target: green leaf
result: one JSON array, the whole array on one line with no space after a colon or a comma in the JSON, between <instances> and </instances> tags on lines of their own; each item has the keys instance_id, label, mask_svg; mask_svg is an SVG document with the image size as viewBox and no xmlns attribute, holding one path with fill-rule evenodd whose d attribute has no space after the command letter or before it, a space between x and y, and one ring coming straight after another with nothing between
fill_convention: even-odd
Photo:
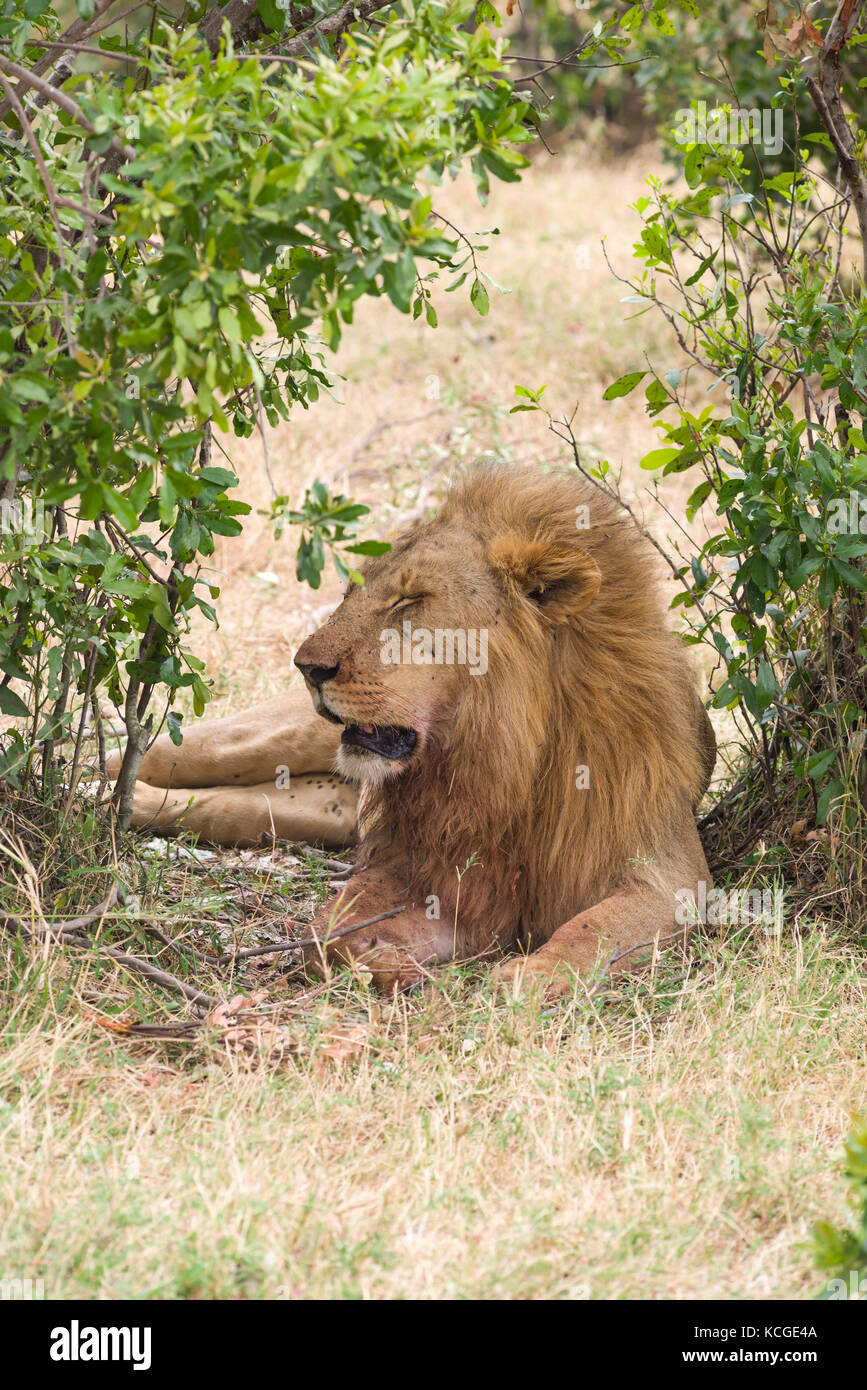
<instances>
[{"instance_id":1,"label":"green leaf","mask_svg":"<svg viewBox=\"0 0 867 1390\"><path fill-rule=\"evenodd\" d=\"M818 780L834 763L838 756L838 750L832 749L813 754L807 761L805 770L811 779Z\"/></svg>"},{"instance_id":2,"label":"green leaf","mask_svg":"<svg viewBox=\"0 0 867 1390\"><path fill-rule=\"evenodd\" d=\"M257 0L256 9L261 18L266 29L281 34L287 22L287 9L285 5L281 6L274 0Z\"/></svg>"},{"instance_id":3,"label":"green leaf","mask_svg":"<svg viewBox=\"0 0 867 1390\"><path fill-rule=\"evenodd\" d=\"M16 693L7 686L0 686L0 713L17 718L24 718L29 717L29 711L27 706Z\"/></svg>"},{"instance_id":4,"label":"green leaf","mask_svg":"<svg viewBox=\"0 0 867 1390\"><path fill-rule=\"evenodd\" d=\"M234 472L226 468L209 466L199 470L196 476L204 481L216 484L223 490L237 486L239 479Z\"/></svg>"},{"instance_id":5,"label":"green leaf","mask_svg":"<svg viewBox=\"0 0 867 1390\"><path fill-rule=\"evenodd\" d=\"M650 470L663 467L679 457L682 452L681 448L671 447L665 447L650 451L640 461L640 468Z\"/></svg>"},{"instance_id":6,"label":"green leaf","mask_svg":"<svg viewBox=\"0 0 867 1390\"><path fill-rule=\"evenodd\" d=\"M394 305L402 312L409 312L416 283L415 264L411 253L407 249L397 262L387 262L382 266L383 282L388 296Z\"/></svg>"},{"instance_id":7,"label":"green leaf","mask_svg":"<svg viewBox=\"0 0 867 1390\"><path fill-rule=\"evenodd\" d=\"M759 664L756 682L756 698L759 712L762 713L769 708L777 693L778 689L777 681L773 669L767 660L763 658Z\"/></svg>"},{"instance_id":8,"label":"green leaf","mask_svg":"<svg viewBox=\"0 0 867 1390\"><path fill-rule=\"evenodd\" d=\"M175 620L169 605L165 587L161 584L156 584L151 586L149 593L152 602L154 619L165 631L172 632L177 630Z\"/></svg>"},{"instance_id":9,"label":"green leaf","mask_svg":"<svg viewBox=\"0 0 867 1390\"><path fill-rule=\"evenodd\" d=\"M372 556L377 556L387 553L391 548L391 543L374 540L368 540L356 544L348 545L345 548L348 552Z\"/></svg>"},{"instance_id":10,"label":"green leaf","mask_svg":"<svg viewBox=\"0 0 867 1390\"><path fill-rule=\"evenodd\" d=\"M832 560L832 565L842 583L860 590L867 589L867 573L834 556Z\"/></svg>"},{"instance_id":11,"label":"green leaf","mask_svg":"<svg viewBox=\"0 0 867 1390\"><path fill-rule=\"evenodd\" d=\"M627 395L638 385L647 374L646 371L626 373L608 386L603 394L603 401L609 401Z\"/></svg>"},{"instance_id":12,"label":"green leaf","mask_svg":"<svg viewBox=\"0 0 867 1390\"><path fill-rule=\"evenodd\" d=\"M473 284L470 295L470 299L473 306L481 316L486 316L489 311L489 299L487 291L484 285L480 279L476 279Z\"/></svg>"},{"instance_id":13,"label":"green leaf","mask_svg":"<svg viewBox=\"0 0 867 1390\"><path fill-rule=\"evenodd\" d=\"M183 734L181 726L183 715L174 711L169 710L166 717L169 735L172 742L175 746L180 746L183 741Z\"/></svg>"},{"instance_id":14,"label":"green leaf","mask_svg":"<svg viewBox=\"0 0 867 1390\"><path fill-rule=\"evenodd\" d=\"M237 315L233 309L224 305L218 309L218 321L220 329L227 339L232 342L241 342L243 337L240 321Z\"/></svg>"},{"instance_id":15,"label":"green leaf","mask_svg":"<svg viewBox=\"0 0 867 1390\"><path fill-rule=\"evenodd\" d=\"M834 780L825 787L818 800L816 815L816 821L819 826L823 826L826 822L830 813L833 802L843 794L844 789L841 782Z\"/></svg>"},{"instance_id":16,"label":"green leaf","mask_svg":"<svg viewBox=\"0 0 867 1390\"><path fill-rule=\"evenodd\" d=\"M713 484L711 480L705 480L696 488L690 496L686 504L686 510L687 516L690 521L694 520L696 514L713 489Z\"/></svg>"}]
</instances>

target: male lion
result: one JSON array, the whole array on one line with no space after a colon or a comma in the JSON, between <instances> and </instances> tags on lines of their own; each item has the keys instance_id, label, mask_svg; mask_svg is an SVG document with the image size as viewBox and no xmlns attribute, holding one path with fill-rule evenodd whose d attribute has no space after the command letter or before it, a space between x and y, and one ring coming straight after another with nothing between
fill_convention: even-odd
<instances>
[{"instance_id":1,"label":"male lion","mask_svg":"<svg viewBox=\"0 0 867 1390\"><path fill-rule=\"evenodd\" d=\"M716 744L683 648L667 627L652 550L632 520L578 475L488 468L452 489L437 518L399 537L389 552L366 563L363 588L352 583L340 607L295 655L317 713L300 707L298 692L188 733L180 749L160 737L143 762L133 825L185 826L216 842L253 843L272 834L342 845L355 834L355 783L361 783L359 867L348 884L316 917L313 934L342 933L324 947L327 958L364 963L382 988L412 984L434 963L517 946L522 951L500 969L502 978L531 975L562 987L604 958L677 930L676 898L709 877L693 814L712 773ZM342 929L397 908L398 913L349 935ZM274 786L281 766L291 773L288 787Z\"/></svg>"}]
</instances>

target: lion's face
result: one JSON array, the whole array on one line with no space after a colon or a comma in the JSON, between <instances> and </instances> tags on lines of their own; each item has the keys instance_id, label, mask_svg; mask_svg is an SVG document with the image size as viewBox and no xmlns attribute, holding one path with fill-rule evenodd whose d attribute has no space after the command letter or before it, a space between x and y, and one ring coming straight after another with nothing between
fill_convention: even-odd
<instances>
[{"instance_id":1,"label":"lion's face","mask_svg":"<svg viewBox=\"0 0 867 1390\"><path fill-rule=\"evenodd\" d=\"M366 563L363 586L352 585L339 608L322 628L303 643L294 660L306 679L318 713L345 726L337 763L343 776L377 784L399 776L422 759L447 755L457 722L465 715L467 701L489 694L481 684L505 679L517 660L543 684L550 678L552 635L557 626L580 613L598 592L599 568L576 543L574 526L561 544L553 538L541 539L536 524L524 534L514 526L486 536L483 524L446 507L436 520L397 540L389 553ZM487 702L477 698L475 709Z\"/></svg>"},{"instance_id":2,"label":"lion's face","mask_svg":"<svg viewBox=\"0 0 867 1390\"><path fill-rule=\"evenodd\" d=\"M348 778L378 783L401 774L408 766L447 744L449 725L471 681L487 679L491 619L502 596L480 540L458 525L444 529L435 525L398 540L389 553L366 563L364 587L352 584L340 606L322 628L305 641L295 657L320 714L344 725L337 767Z\"/></svg>"}]
</instances>

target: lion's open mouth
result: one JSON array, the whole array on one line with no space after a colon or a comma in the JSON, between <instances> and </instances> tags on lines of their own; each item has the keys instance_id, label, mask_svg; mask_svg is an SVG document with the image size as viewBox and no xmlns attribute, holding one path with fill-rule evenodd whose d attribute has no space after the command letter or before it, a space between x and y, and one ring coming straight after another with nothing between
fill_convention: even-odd
<instances>
[{"instance_id":1,"label":"lion's open mouth","mask_svg":"<svg viewBox=\"0 0 867 1390\"><path fill-rule=\"evenodd\" d=\"M417 741L416 730L395 726L381 727L350 724L345 727L341 740L343 746L369 751L390 760L399 760L407 757L414 751Z\"/></svg>"}]
</instances>

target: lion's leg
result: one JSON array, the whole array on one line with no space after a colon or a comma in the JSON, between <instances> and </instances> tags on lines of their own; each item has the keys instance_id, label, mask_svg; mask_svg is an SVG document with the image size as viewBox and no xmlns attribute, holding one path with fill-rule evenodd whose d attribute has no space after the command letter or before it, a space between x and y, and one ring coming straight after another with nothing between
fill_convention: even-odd
<instances>
[{"instance_id":1,"label":"lion's leg","mask_svg":"<svg viewBox=\"0 0 867 1390\"><path fill-rule=\"evenodd\" d=\"M615 968L623 969L641 962L640 952L629 953L629 949L683 932L683 910L675 893L698 894L700 880L710 887L711 879L693 820L686 824L664 866L655 864L653 876L627 886L562 924L543 945L526 956L513 958L498 969L498 978L505 982L537 981L548 985L551 993L560 994L571 992L576 976L585 976L613 956L626 952Z\"/></svg>"},{"instance_id":2,"label":"lion's leg","mask_svg":"<svg viewBox=\"0 0 867 1390\"><path fill-rule=\"evenodd\" d=\"M306 950L305 959L313 974L323 977L326 964L352 964L370 969L374 985L382 991L407 988L427 977L431 966L449 961L453 955L453 933L451 923L428 918L423 907L411 903L395 878L383 871L367 870L354 876L340 893L324 907L314 920L309 933L318 938L320 945ZM363 922L401 907L400 913L371 923L357 932L328 938L357 922Z\"/></svg>"},{"instance_id":3,"label":"lion's leg","mask_svg":"<svg viewBox=\"0 0 867 1390\"><path fill-rule=\"evenodd\" d=\"M197 834L201 840L220 845L254 846L269 842L273 838L322 844L334 848L354 844L356 829L357 789L340 778L326 774L292 777L288 787L276 787L273 780L253 786L169 789L136 782L131 826L135 829L150 829L164 833L185 830Z\"/></svg>"},{"instance_id":4,"label":"lion's leg","mask_svg":"<svg viewBox=\"0 0 867 1390\"><path fill-rule=\"evenodd\" d=\"M540 981L550 985L555 993L570 993L576 975L584 976L617 952L677 931L674 897L645 886L633 885L580 913L559 927L544 945L524 957L518 956L505 963L497 972L501 981L517 983ZM635 963L636 956L631 962L627 956L624 963Z\"/></svg>"},{"instance_id":5,"label":"lion's leg","mask_svg":"<svg viewBox=\"0 0 867 1390\"><path fill-rule=\"evenodd\" d=\"M183 743L176 747L167 734L159 735L145 756L138 774L138 781L160 787L248 786L276 781L279 768L288 768L289 775L332 772L342 729L316 714L306 688L296 688L279 697L227 718L197 723L184 732ZM113 754L108 761L109 776L116 776L120 767L120 754Z\"/></svg>"}]
</instances>

